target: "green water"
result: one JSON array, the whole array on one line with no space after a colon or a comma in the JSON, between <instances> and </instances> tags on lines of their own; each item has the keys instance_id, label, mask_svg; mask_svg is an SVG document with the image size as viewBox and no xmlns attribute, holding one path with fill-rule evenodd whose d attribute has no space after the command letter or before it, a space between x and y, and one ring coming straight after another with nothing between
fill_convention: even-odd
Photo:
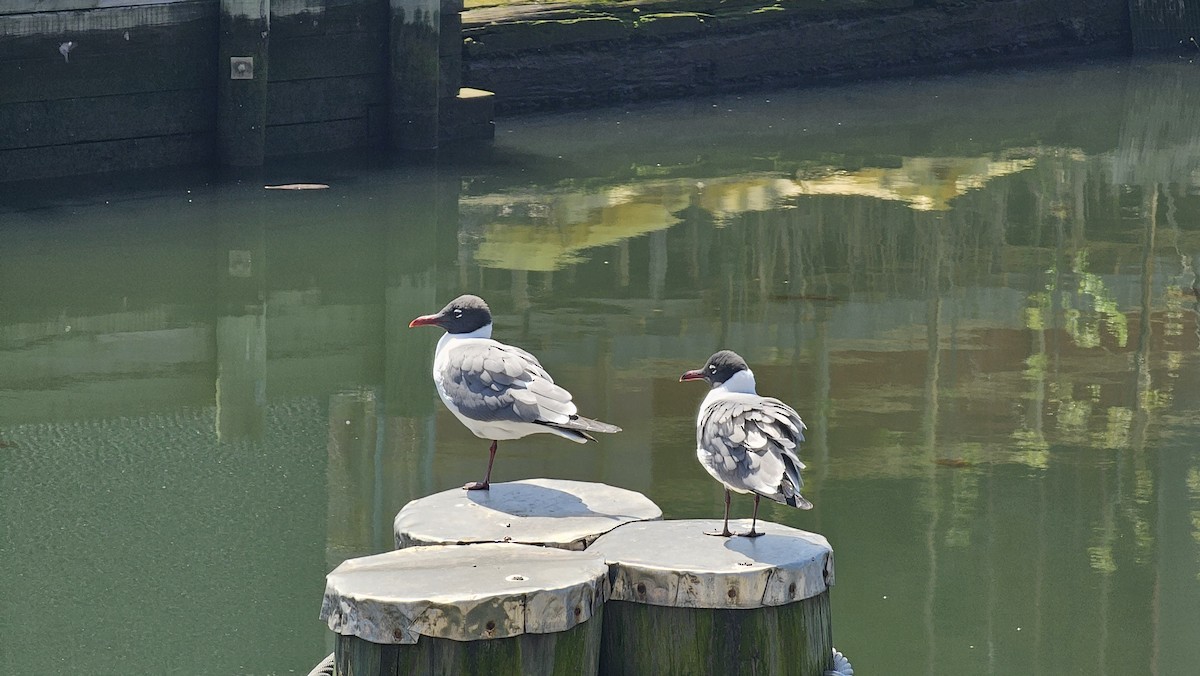
<instances>
[{"instance_id":1,"label":"green water","mask_svg":"<svg viewBox=\"0 0 1200 676\"><path fill-rule=\"evenodd\" d=\"M1194 287L1200 266L1200 78L1193 64L1115 64L729 97L498 122L495 146L409 167L344 158L272 165L261 178L237 183L190 171L0 187L0 660L9 674L304 674L331 650L331 635L317 618L325 573L345 558L390 549L392 517L409 499L481 478L487 449L438 405L428 373L437 330L408 330L408 321L469 290L490 300L498 338L533 351L588 415L621 425L625 432L585 447L546 437L501 444L494 480L553 477L607 482L647 493L670 518L720 516L723 494L694 459L693 419L704 388L676 379L724 346L747 357L763 392L789 401L810 425L805 493L817 506L810 513L764 504L764 517L827 535L835 550L834 639L861 674L1192 674L1200 660L1200 312ZM323 191L263 191L263 183L326 182ZM748 516L751 501L735 498L735 515Z\"/></svg>"}]
</instances>

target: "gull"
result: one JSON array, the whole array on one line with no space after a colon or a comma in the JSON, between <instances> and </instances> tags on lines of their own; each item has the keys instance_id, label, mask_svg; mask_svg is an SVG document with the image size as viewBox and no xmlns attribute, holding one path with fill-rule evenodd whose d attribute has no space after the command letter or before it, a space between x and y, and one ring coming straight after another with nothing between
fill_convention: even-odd
<instances>
[{"instance_id":1,"label":"gull","mask_svg":"<svg viewBox=\"0 0 1200 676\"><path fill-rule=\"evenodd\" d=\"M434 325L447 331L438 341L433 362L433 378L439 397L460 422L479 438L491 440L487 469L482 481L465 484L464 490L488 490L498 440L511 440L538 433L551 433L579 443L595 441L590 432L614 433L621 431L619 427L580 416L569 392L558 385L535 357L524 350L491 339L493 324L489 308L482 298L470 294L457 297L435 314L419 316L410 322L410 327Z\"/></svg>"},{"instance_id":2,"label":"gull","mask_svg":"<svg viewBox=\"0 0 1200 676\"><path fill-rule=\"evenodd\" d=\"M733 535L728 526L731 491L754 494L754 514L750 531L738 535L754 537L764 534L755 530L760 497L763 497L801 509L810 509L814 506L799 493L803 484L800 473L805 467L796 453L806 427L795 410L777 399L758 395L753 373L743 358L733 351L721 350L711 356L703 368L684 372L679 381L705 380L712 386L700 407L697 419L697 457L707 472L724 485L725 511L723 529L705 534L727 537Z\"/></svg>"}]
</instances>

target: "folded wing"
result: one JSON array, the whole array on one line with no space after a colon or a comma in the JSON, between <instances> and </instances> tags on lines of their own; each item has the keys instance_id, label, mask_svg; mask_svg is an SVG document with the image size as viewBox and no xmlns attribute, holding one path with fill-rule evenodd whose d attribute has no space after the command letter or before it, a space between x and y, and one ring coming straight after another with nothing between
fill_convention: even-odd
<instances>
[{"instance_id":1,"label":"folded wing","mask_svg":"<svg viewBox=\"0 0 1200 676\"><path fill-rule=\"evenodd\" d=\"M571 394L557 385L535 356L521 349L494 341L478 341L457 346L449 352L441 373L442 387L455 403L460 413L472 419L486 422L505 421L538 424L574 431L578 439L589 438L586 432L619 432L618 427L579 416Z\"/></svg>"},{"instance_id":2,"label":"folded wing","mask_svg":"<svg viewBox=\"0 0 1200 676\"><path fill-rule=\"evenodd\" d=\"M777 399L748 394L738 394L719 399L707 407L698 426L697 439L699 446L713 454L713 465L723 481L734 488L753 492L777 501L804 509L812 508L811 503L799 494L803 484L800 473L805 467L797 453L799 444L804 440L803 431L807 428L793 409Z\"/></svg>"},{"instance_id":3,"label":"folded wing","mask_svg":"<svg viewBox=\"0 0 1200 676\"><path fill-rule=\"evenodd\" d=\"M449 352L441 373L442 386L463 415L479 421L503 421L537 423L566 423L577 412L570 393L557 385L535 357L524 350L492 341L479 341L457 346Z\"/></svg>"}]
</instances>

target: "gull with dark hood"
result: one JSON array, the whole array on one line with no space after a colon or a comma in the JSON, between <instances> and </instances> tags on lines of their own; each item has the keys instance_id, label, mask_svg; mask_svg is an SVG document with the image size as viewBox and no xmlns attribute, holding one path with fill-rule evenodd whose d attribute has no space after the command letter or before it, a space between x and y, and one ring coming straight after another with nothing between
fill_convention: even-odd
<instances>
[{"instance_id":1,"label":"gull with dark hood","mask_svg":"<svg viewBox=\"0 0 1200 676\"><path fill-rule=\"evenodd\" d=\"M618 427L578 415L570 393L558 385L535 357L526 351L491 339L493 318L487 305L479 296L463 295L453 300L437 313L413 318L409 327L438 326L447 331L438 341L433 364L433 377L438 394L449 410L478 437L491 440L488 465L483 480L464 485L464 490L488 489L498 441L516 439L537 433L552 433L579 443L594 441L591 432L613 433L621 431Z\"/></svg>"},{"instance_id":2,"label":"gull with dark hood","mask_svg":"<svg viewBox=\"0 0 1200 676\"><path fill-rule=\"evenodd\" d=\"M779 400L758 395L753 373L740 355L724 349L712 355L703 368L684 372L679 381L704 380L712 386L701 405L697 419L697 457L708 473L724 485L725 514L723 529L710 535L731 536L728 524L731 491L755 494L754 515L750 530L739 535L754 537L763 534L755 530L759 501L763 497L801 509L810 509L814 506L799 493L803 484L800 473L805 467L796 454L806 428L796 411Z\"/></svg>"}]
</instances>

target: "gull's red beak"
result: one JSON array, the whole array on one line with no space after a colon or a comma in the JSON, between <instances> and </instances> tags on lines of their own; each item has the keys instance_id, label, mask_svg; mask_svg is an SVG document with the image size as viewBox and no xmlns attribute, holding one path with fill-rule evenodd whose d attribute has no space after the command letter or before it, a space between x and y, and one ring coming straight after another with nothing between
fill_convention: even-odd
<instances>
[{"instance_id":1,"label":"gull's red beak","mask_svg":"<svg viewBox=\"0 0 1200 676\"><path fill-rule=\"evenodd\" d=\"M705 378L703 370L689 370L682 374L679 379L680 382L695 380L701 380Z\"/></svg>"},{"instance_id":2,"label":"gull's red beak","mask_svg":"<svg viewBox=\"0 0 1200 676\"><path fill-rule=\"evenodd\" d=\"M412 320L409 325L410 328L421 326L434 325L439 325L442 317L438 314L433 314L431 315L426 315L420 316Z\"/></svg>"}]
</instances>

